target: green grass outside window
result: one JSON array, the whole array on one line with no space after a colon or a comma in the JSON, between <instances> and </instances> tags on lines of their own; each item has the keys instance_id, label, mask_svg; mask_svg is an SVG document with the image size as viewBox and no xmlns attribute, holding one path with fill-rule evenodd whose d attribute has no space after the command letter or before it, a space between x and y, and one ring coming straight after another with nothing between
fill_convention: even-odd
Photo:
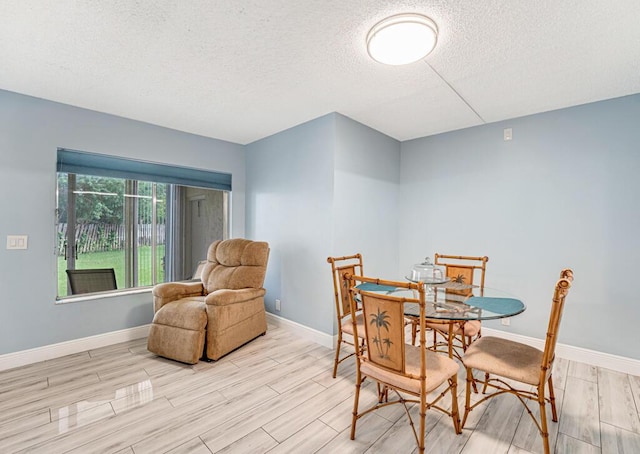
<instances>
[{"instance_id":1,"label":"green grass outside window","mask_svg":"<svg viewBox=\"0 0 640 454\"><path fill-rule=\"evenodd\" d=\"M97 252L81 254L76 261L76 269L109 268L114 268L116 276L116 281L119 289L123 289L125 281L124 262L125 254L124 250L117 250L115 251ZM152 285L151 272L151 246L139 246L138 267L139 287L149 286ZM65 271L67 268L66 260L62 257L58 257L57 269L58 271L58 297L67 296L67 276ZM162 264L164 255L164 245L157 246L157 282L164 282L164 269Z\"/></svg>"}]
</instances>

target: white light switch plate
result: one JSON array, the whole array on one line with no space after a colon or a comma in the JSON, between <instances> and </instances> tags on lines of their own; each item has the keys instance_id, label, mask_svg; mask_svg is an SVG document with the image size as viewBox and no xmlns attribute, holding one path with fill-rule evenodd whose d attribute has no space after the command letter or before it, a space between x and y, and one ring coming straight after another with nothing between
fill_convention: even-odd
<instances>
[{"instance_id":1,"label":"white light switch plate","mask_svg":"<svg viewBox=\"0 0 640 454\"><path fill-rule=\"evenodd\" d=\"M7 238L6 249L28 249L28 235L8 235Z\"/></svg>"}]
</instances>

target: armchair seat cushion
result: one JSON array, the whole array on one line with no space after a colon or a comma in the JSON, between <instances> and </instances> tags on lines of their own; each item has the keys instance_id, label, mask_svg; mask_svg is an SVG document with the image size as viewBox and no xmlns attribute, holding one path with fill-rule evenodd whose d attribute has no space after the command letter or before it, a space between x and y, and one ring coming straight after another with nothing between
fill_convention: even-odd
<instances>
[{"instance_id":1,"label":"armchair seat cushion","mask_svg":"<svg viewBox=\"0 0 640 454\"><path fill-rule=\"evenodd\" d=\"M205 308L204 297L189 297L165 304L154 316L153 323L172 326L179 328L191 330L204 330L207 323L207 316Z\"/></svg>"}]
</instances>

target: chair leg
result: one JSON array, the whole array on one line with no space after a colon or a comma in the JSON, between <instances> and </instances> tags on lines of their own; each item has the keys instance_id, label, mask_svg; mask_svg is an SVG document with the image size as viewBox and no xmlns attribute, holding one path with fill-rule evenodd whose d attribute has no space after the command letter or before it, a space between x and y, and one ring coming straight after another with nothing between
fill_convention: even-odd
<instances>
[{"instance_id":1,"label":"chair leg","mask_svg":"<svg viewBox=\"0 0 640 454\"><path fill-rule=\"evenodd\" d=\"M544 394L544 383L539 387L538 394L538 400L540 408L541 429L541 433L543 441L544 453L546 454L550 454L549 440L549 436L547 424L546 409Z\"/></svg>"},{"instance_id":2,"label":"chair leg","mask_svg":"<svg viewBox=\"0 0 640 454\"><path fill-rule=\"evenodd\" d=\"M460 334L462 349L465 353L468 346L467 341L468 336L466 334L465 336L464 325L463 323L461 326L461 334Z\"/></svg>"},{"instance_id":3,"label":"chair leg","mask_svg":"<svg viewBox=\"0 0 640 454\"><path fill-rule=\"evenodd\" d=\"M426 402L426 396L423 395L420 400L420 409L419 413L420 419L419 425L418 440L418 453L423 454L425 449L425 427L426 411L427 407Z\"/></svg>"},{"instance_id":4,"label":"chair leg","mask_svg":"<svg viewBox=\"0 0 640 454\"><path fill-rule=\"evenodd\" d=\"M466 350L470 344L471 344L472 340L470 336L464 336L464 332L463 334L462 339L463 352L466 352ZM475 380L472 382L474 394L475 393L476 395L478 392L476 381ZM465 339L469 341L467 344L465 341Z\"/></svg>"},{"instance_id":5,"label":"chair leg","mask_svg":"<svg viewBox=\"0 0 640 454\"><path fill-rule=\"evenodd\" d=\"M478 391L476 382L475 379L472 383L473 390L474 394L478 394Z\"/></svg>"},{"instance_id":6,"label":"chair leg","mask_svg":"<svg viewBox=\"0 0 640 454\"><path fill-rule=\"evenodd\" d=\"M380 403L388 402L388 396L389 388L385 385L381 385L378 381L377 383L378 403L382 404Z\"/></svg>"},{"instance_id":7,"label":"chair leg","mask_svg":"<svg viewBox=\"0 0 640 454\"><path fill-rule=\"evenodd\" d=\"M339 361L340 348L342 343L342 331L340 330L338 334L338 338L337 342L335 358L334 363L333 376L334 380L336 378Z\"/></svg>"},{"instance_id":8,"label":"chair leg","mask_svg":"<svg viewBox=\"0 0 640 454\"><path fill-rule=\"evenodd\" d=\"M558 420L556 409L555 400L554 390L553 385L552 378L553 377L549 376L548 381L549 393L550 397L549 400L551 405L552 413L552 421L557 422Z\"/></svg>"},{"instance_id":9,"label":"chair leg","mask_svg":"<svg viewBox=\"0 0 640 454\"><path fill-rule=\"evenodd\" d=\"M417 335L417 324L415 319L412 319L411 322L412 328L411 326L412 334L412 345L415 346L416 339Z\"/></svg>"},{"instance_id":10,"label":"chair leg","mask_svg":"<svg viewBox=\"0 0 640 454\"><path fill-rule=\"evenodd\" d=\"M463 428L466 422L468 415L471 410L471 393L472 383L474 380L473 376L472 369L466 367L467 378L466 378L465 403L465 412L462 421L461 425L461 429Z\"/></svg>"},{"instance_id":11,"label":"chair leg","mask_svg":"<svg viewBox=\"0 0 640 454\"><path fill-rule=\"evenodd\" d=\"M358 369L356 380L356 384L354 400L354 404L352 416L352 421L350 439L353 440L355 439L356 425L358 417L359 395L362 381L360 375L359 371Z\"/></svg>"},{"instance_id":12,"label":"chair leg","mask_svg":"<svg viewBox=\"0 0 640 454\"><path fill-rule=\"evenodd\" d=\"M489 378L490 374L489 373L485 373L485 378L483 387L482 394L486 394L486 390L487 390Z\"/></svg>"},{"instance_id":13,"label":"chair leg","mask_svg":"<svg viewBox=\"0 0 640 454\"><path fill-rule=\"evenodd\" d=\"M460 418L459 413L459 409L457 397L457 373L449 379L450 386L450 390L452 397L452 415L453 423L456 434L460 434L462 432Z\"/></svg>"}]
</instances>

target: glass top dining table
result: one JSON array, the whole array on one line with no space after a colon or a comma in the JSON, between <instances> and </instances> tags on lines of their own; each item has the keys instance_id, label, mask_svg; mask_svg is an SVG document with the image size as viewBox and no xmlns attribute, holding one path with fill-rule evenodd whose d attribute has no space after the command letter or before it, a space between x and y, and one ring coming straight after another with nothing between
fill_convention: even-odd
<instances>
[{"instance_id":1,"label":"glass top dining table","mask_svg":"<svg viewBox=\"0 0 640 454\"><path fill-rule=\"evenodd\" d=\"M484 320L499 319L517 315L525 311L526 306L521 299L504 291L487 287L481 288L477 286L448 281L441 283L433 283L425 284L426 294L425 317L429 319L437 319L445 321L454 321L463 322L475 320ZM418 298L417 292L411 290L367 283L358 286L361 290L389 294L395 296L411 298ZM419 305L414 303L406 303L404 309L405 315L419 317Z\"/></svg>"}]
</instances>

